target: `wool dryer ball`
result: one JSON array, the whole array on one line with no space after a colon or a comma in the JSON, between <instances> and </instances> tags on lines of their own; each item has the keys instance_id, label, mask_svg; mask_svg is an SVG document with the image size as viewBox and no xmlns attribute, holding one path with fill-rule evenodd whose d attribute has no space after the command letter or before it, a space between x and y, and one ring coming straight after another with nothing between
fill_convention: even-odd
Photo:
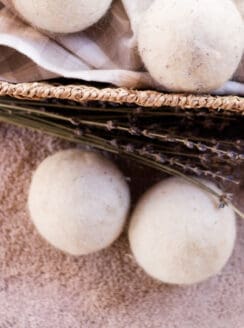
<instances>
[{"instance_id":1,"label":"wool dryer ball","mask_svg":"<svg viewBox=\"0 0 244 328\"><path fill-rule=\"evenodd\" d=\"M155 80L164 87L171 91L202 93L212 91L221 87L226 81L230 79L236 70L242 56L244 45L244 27L242 18L234 3L230 0L186 0L182 1L160 0L155 0L143 16L139 28L138 42L139 44L139 51L147 69Z\"/></svg>"},{"instance_id":2,"label":"wool dryer ball","mask_svg":"<svg viewBox=\"0 0 244 328\"><path fill-rule=\"evenodd\" d=\"M112 0L33 0L12 0L15 9L24 19L37 28L51 32L58 33L72 33L84 30L92 25L102 18L108 10L111 4Z\"/></svg>"},{"instance_id":3,"label":"wool dryer ball","mask_svg":"<svg viewBox=\"0 0 244 328\"><path fill-rule=\"evenodd\" d=\"M218 206L218 201L207 192L178 178L171 178L163 181L155 186L144 195L138 204L132 216L132 220L129 229L129 238L132 251L139 265L151 276L165 283L186 285L200 282L216 274L223 268L230 256L234 246L236 234L235 215L232 209L228 207L220 209ZM217 187L210 183L203 182L217 191Z\"/></svg>"},{"instance_id":4,"label":"wool dryer ball","mask_svg":"<svg viewBox=\"0 0 244 328\"><path fill-rule=\"evenodd\" d=\"M235 0L233 1L237 4L236 5L242 16L244 19L244 0Z\"/></svg>"},{"instance_id":5,"label":"wool dryer ball","mask_svg":"<svg viewBox=\"0 0 244 328\"><path fill-rule=\"evenodd\" d=\"M34 173L29 193L28 205L31 218L40 234L50 243L57 248L67 253L74 255L85 255L105 248L115 241L122 231L128 212L130 204L130 195L128 187L123 176L117 168L109 161L102 156L96 153L77 150L67 150L56 153L43 161Z\"/></svg>"},{"instance_id":6,"label":"wool dryer ball","mask_svg":"<svg viewBox=\"0 0 244 328\"><path fill-rule=\"evenodd\" d=\"M239 82L244 83L244 55L243 55L242 59L238 67L236 73L235 71L234 78L233 76L234 81L238 81Z\"/></svg>"}]
</instances>

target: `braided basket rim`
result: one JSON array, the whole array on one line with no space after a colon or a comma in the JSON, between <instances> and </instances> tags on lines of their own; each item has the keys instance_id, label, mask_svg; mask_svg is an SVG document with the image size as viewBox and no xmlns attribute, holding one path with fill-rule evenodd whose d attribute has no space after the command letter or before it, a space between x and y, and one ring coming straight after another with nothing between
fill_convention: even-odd
<instances>
[{"instance_id":1,"label":"braided basket rim","mask_svg":"<svg viewBox=\"0 0 244 328\"><path fill-rule=\"evenodd\" d=\"M69 100L81 103L94 101L109 102L120 104L132 104L143 107L152 107L156 108L165 107L178 107L182 109L198 109L205 108L211 110L225 110L244 114L244 97L232 96L192 95L194 94L165 93L153 90L138 90L113 87L100 88L84 85L63 85L38 82L30 83L16 83L0 82L0 96L9 96L14 98L18 98L30 100L42 100L54 98L54 99Z\"/></svg>"}]
</instances>

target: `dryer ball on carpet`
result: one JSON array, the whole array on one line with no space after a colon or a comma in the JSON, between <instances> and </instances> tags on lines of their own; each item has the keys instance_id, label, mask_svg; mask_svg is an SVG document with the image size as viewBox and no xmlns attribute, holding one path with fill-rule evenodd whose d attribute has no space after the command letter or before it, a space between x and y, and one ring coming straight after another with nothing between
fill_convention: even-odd
<instances>
[{"instance_id":1,"label":"dryer ball on carpet","mask_svg":"<svg viewBox=\"0 0 244 328\"><path fill-rule=\"evenodd\" d=\"M65 150L57 153L44 160L37 169L33 176L29 193L28 206L32 220L40 234L51 244L57 248L67 253L74 255L85 255L105 248L111 245L118 237L122 231L125 223L130 205L130 195L128 187L123 176L114 164L109 161L102 156L96 153L77 150Z\"/></svg>"},{"instance_id":2,"label":"dryer ball on carpet","mask_svg":"<svg viewBox=\"0 0 244 328\"><path fill-rule=\"evenodd\" d=\"M129 229L129 239L132 251L138 264L151 276L165 283L186 285L200 282L219 273L228 260L233 250L236 234L235 214L231 208L227 207L220 209L218 206L218 201L207 192L178 178L171 178L163 181L151 188L141 199L135 209L132 218ZM213 184L203 182L215 190L219 190Z\"/></svg>"}]
</instances>

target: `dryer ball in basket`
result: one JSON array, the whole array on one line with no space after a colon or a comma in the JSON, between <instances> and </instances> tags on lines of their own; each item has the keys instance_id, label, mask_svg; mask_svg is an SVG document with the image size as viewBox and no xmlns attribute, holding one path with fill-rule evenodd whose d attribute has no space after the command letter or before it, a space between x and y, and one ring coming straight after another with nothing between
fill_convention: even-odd
<instances>
[{"instance_id":1,"label":"dryer ball in basket","mask_svg":"<svg viewBox=\"0 0 244 328\"><path fill-rule=\"evenodd\" d=\"M241 14L244 19L244 0L234 0L235 4L236 2L237 7Z\"/></svg>"},{"instance_id":2,"label":"dryer ball in basket","mask_svg":"<svg viewBox=\"0 0 244 328\"><path fill-rule=\"evenodd\" d=\"M129 238L132 251L139 265L151 276L165 283L186 285L200 282L218 273L226 263L232 252L235 240L236 233L235 218L234 212L228 207L218 209L218 202L209 194L179 178L170 178L156 185L144 195L138 204L132 216L132 220L129 229ZM214 185L207 183L208 186L217 189Z\"/></svg>"},{"instance_id":3,"label":"dryer ball in basket","mask_svg":"<svg viewBox=\"0 0 244 328\"><path fill-rule=\"evenodd\" d=\"M242 58L242 59L238 67L236 72L235 73L233 77L233 80L236 81L243 83L244 83L244 54Z\"/></svg>"},{"instance_id":4,"label":"dryer ball in basket","mask_svg":"<svg viewBox=\"0 0 244 328\"><path fill-rule=\"evenodd\" d=\"M83 30L89 27L98 21L108 10L111 4L112 0L34 0L12 0L15 9L24 19L37 28L51 32L58 33L71 33Z\"/></svg>"},{"instance_id":5,"label":"dryer ball in basket","mask_svg":"<svg viewBox=\"0 0 244 328\"><path fill-rule=\"evenodd\" d=\"M73 255L85 255L105 248L115 241L122 231L126 219L130 204L130 196L128 187L123 176L117 168L109 161L100 155L96 153L77 150L67 150L59 152L43 161L34 173L29 193L28 205L31 217L37 229L42 236L55 247L63 251Z\"/></svg>"},{"instance_id":6,"label":"dryer ball in basket","mask_svg":"<svg viewBox=\"0 0 244 328\"><path fill-rule=\"evenodd\" d=\"M139 51L147 69L155 80L164 87L171 91L202 93L212 91L222 86L226 81L230 79L237 68L242 56L244 44L244 28L243 21L234 3L230 0L186 0L182 1L160 0L155 0L152 5L146 12L141 21L139 29Z\"/></svg>"}]
</instances>

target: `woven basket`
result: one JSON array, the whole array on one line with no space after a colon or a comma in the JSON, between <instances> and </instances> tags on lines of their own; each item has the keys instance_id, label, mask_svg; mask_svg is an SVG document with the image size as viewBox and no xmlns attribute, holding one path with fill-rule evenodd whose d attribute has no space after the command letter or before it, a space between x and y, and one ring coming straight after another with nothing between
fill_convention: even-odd
<instances>
[{"instance_id":1,"label":"woven basket","mask_svg":"<svg viewBox=\"0 0 244 328\"><path fill-rule=\"evenodd\" d=\"M157 108L166 106L169 107L178 107L182 109L196 109L205 108L211 110L224 110L241 113L244 113L244 98L235 96L222 96L200 95L192 95L168 93L164 93L151 90L141 91L123 88L100 88L83 85L55 85L44 83L23 83L15 84L4 82L0 82L0 96L8 96L18 98L33 100L55 99L70 100L82 103L83 102L99 101L106 102L111 102L121 104L125 103L145 107L152 107Z\"/></svg>"}]
</instances>

